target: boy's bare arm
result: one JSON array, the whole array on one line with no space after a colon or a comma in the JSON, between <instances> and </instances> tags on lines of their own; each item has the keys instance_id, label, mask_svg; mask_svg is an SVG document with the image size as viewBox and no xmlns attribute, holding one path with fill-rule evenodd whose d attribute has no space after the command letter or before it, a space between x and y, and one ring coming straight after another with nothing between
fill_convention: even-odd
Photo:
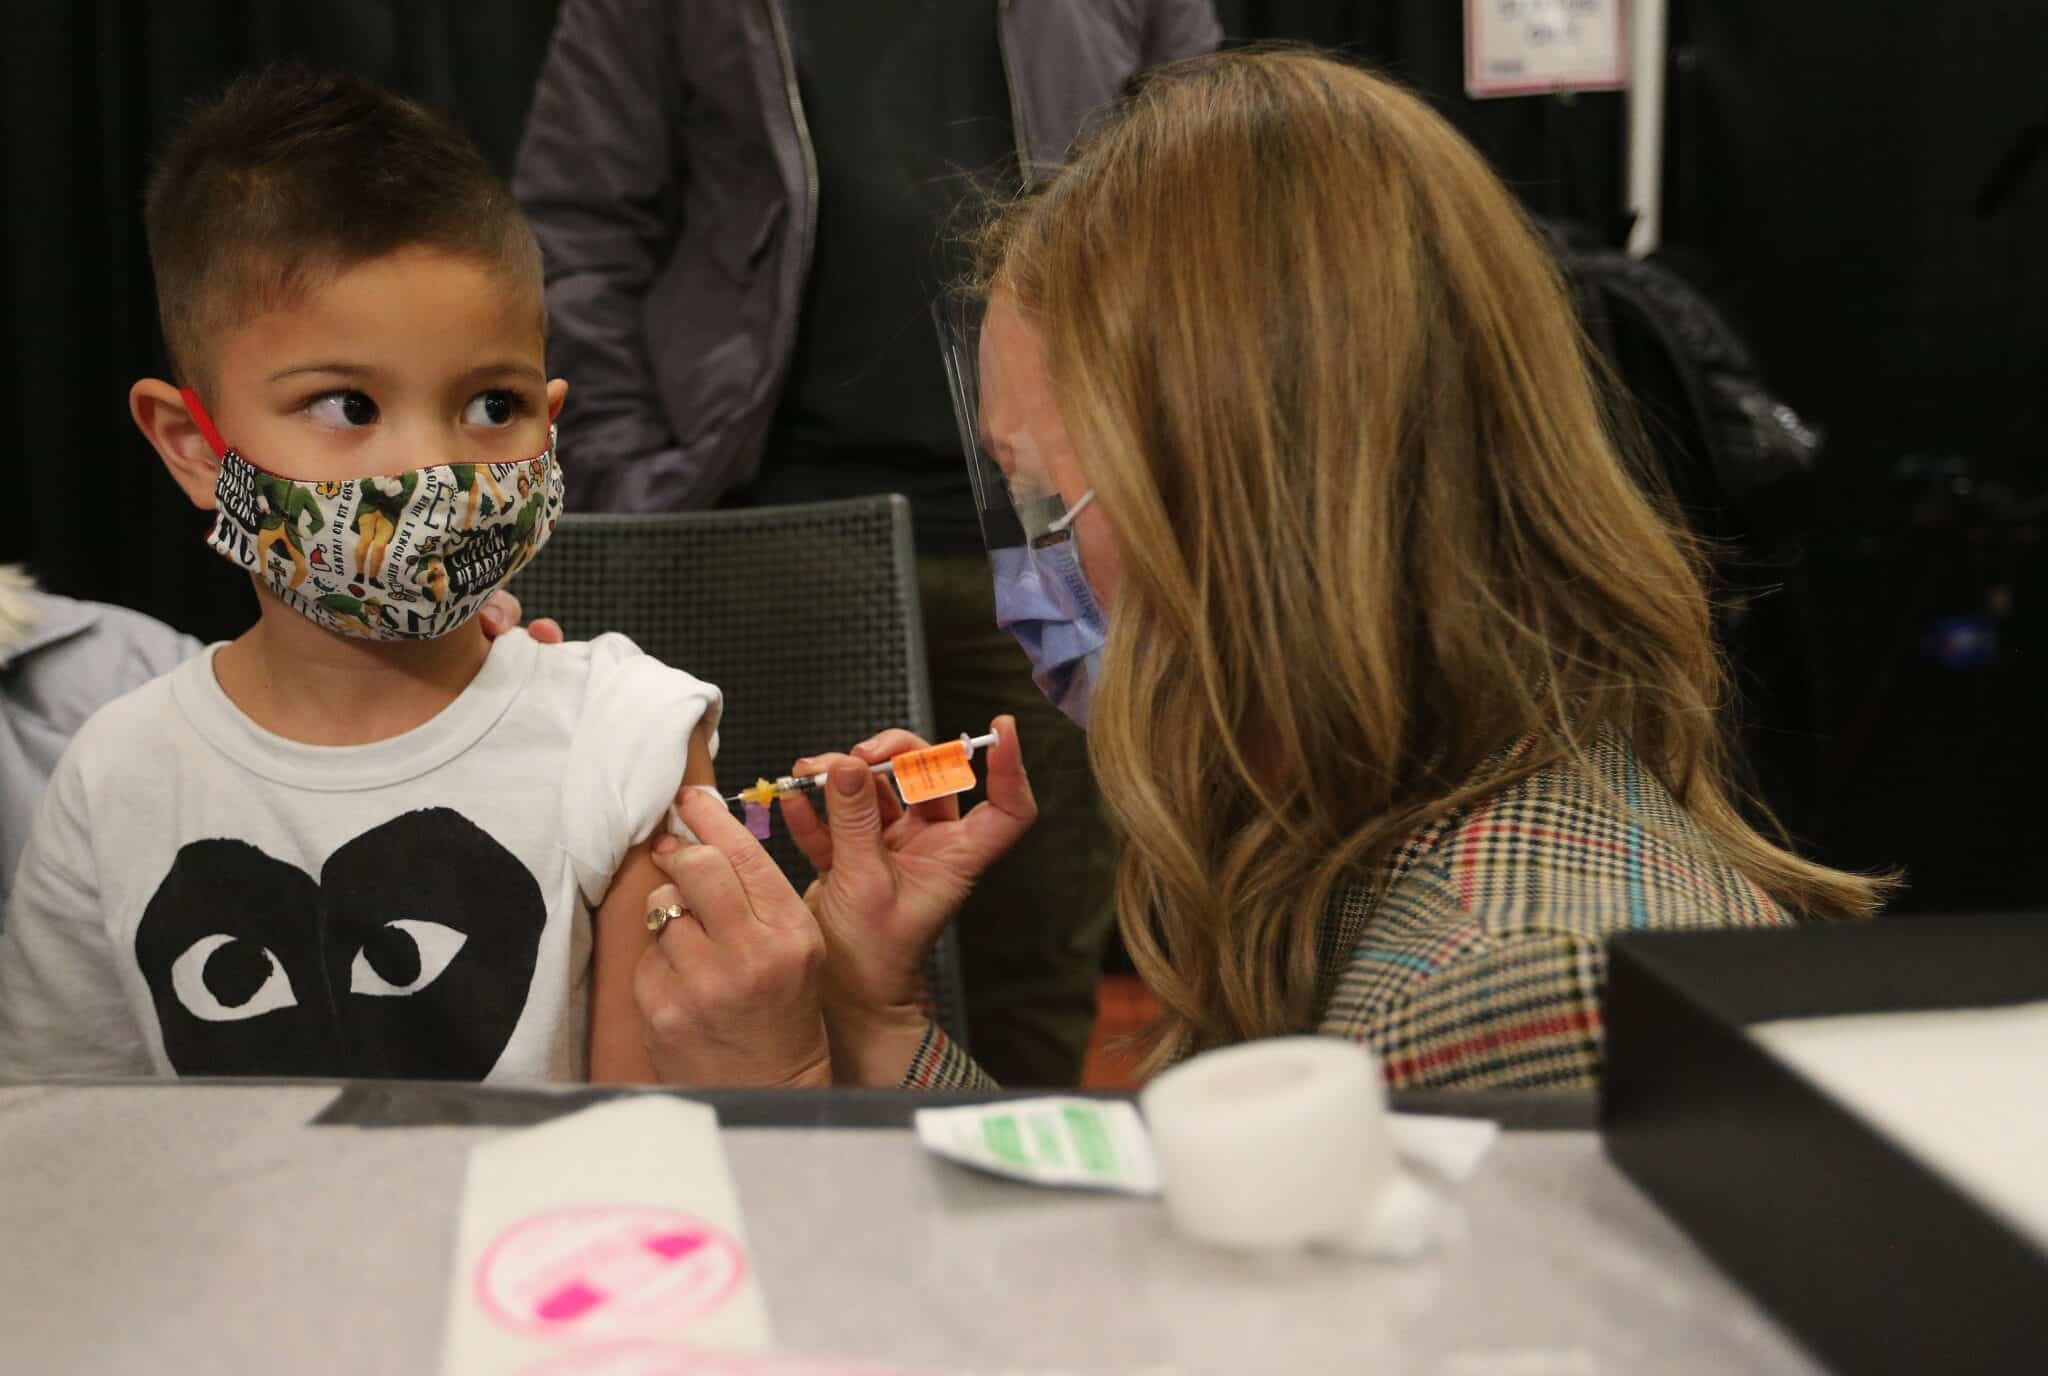
<instances>
[{"instance_id":1,"label":"boy's bare arm","mask_svg":"<svg viewBox=\"0 0 2048 1376\"><path fill-rule=\"evenodd\" d=\"M668 880L650 858L651 839L627 852L595 917L591 1006L590 1077L593 1082L654 1083L656 1075L633 994L633 975L642 954L655 940L645 925L648 893ZM710 727L701 722L692 735L682 785L715 787L716 781L709 747Z\"/></svg>"}]
</instances>

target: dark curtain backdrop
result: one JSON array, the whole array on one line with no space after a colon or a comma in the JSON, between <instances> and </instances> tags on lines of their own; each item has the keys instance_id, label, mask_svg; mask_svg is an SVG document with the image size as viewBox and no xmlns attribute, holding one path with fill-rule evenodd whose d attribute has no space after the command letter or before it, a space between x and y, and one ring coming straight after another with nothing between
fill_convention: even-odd
<instances>
[{"instance_id":1,"label":"dark curtain backdrop","mask_svg":"<svg viewBox=\"0 0 2048 1376\"><path fill-rule=\"evenodd\" d=\"M1475 101L1464 96L1464 0L1227 0L1217 6L1232 34L1242 41L1273 40L1300 41L1334 49L1418 87L1493 163L1536 214L1583 223L1608 239L1622 233L1624 96L1601 92L1577 97Z\"/></svg>"},{"instance_id":2,"label":"dark curtain backdrop","mask_svg":"<svg viewBox=\"0 0 2048 1376\"><path fill-rule=\"evenodd\" d=\"M2048 97L2037 66L2048 45L2048 6L1855 0L1673 0L1667 236L1675 259L1720 301L1757 350L1768 382L1830 436L1818 482L1822 524L1810 554L1821 627L1823 794L1814 834L1827 858L1862 865L1904 863L1912 873L1907 907L2048 905L2048 849L2035 838L2048 753L2042 619L2048 593L2034 533L2048 480L2042 444L2048 425ZM8 9L4 255L11 502L0 520L0 559L25 560L56 590L133 605L205 637L234 634L250 614L244 580L199 545L204 519L177 494L124 415L128 383L161 367L138 201L151 150L185 104L250 65L285 55L360 71L453 110L502 168L508 165L557 5L550 0L27 0ZM1462 94L1462 6L1452 0L1221 0L1227 26L1237 40L1292 39L1341 48L1420 87L1490 158L1535 212L1621 234L1623 98L1468 100ZM1999 638L1987 663L1945 662L1928 648L1942 618L1962 618Z\"/></svg>"},{"instance_id":3,"label":"dark curtain backdrop","mask_svg":"<svg viewBox=\"0 0 2048 1376\"><path fill-rule=\"evenodd\" d=\"M2048 49L2048 5L1754 0L1685 0L1674 6L1673 162L1666 185L1668 237L1753 345L1771 385L1827 430L1816 487L1822 521L1809 557L1821 633L1823 833L1831 858L1860 867L1904 863L1910 873L1901 908L2048 907L2048 846L2042 843L2042 781L2048 773L2048 575L2037 539L2048 475L2048 90L2039 66ZM1946 619L1990 629L2000 642L1989 663L1937 655L1931 642Z\"/></svg>"}]
</instances>

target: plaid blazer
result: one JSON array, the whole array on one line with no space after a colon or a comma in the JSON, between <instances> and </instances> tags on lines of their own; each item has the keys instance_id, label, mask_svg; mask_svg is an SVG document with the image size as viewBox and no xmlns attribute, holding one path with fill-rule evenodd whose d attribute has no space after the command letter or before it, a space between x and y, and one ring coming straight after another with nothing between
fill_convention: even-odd
<instances>
[{"instance_id":1,"label":"plaid blazer","mask_svg":"<svg viewBox=\"0 0 2048 1376\"><path fill-rule=\"evenodd\" d=\"M1355 883L1334 894L1320 932L1320 954L1328 990L1317 1032L1364 1042L1378 1055L1389 1086L1424 1088L1590 1087L1597 1084L1601 1062L1601 1006L1607 937L1628 930L1784 925L1792 920L1750 878L1712 856L1691 819L1618 737L1607 735L1590 752L1590 774L1564 763L1541 770L1411 836L1382 867L1376 880ZM992 1087L993 1082L935 1026L929 1029L903 1083L912 1088ZM1496 759L1503 768L1534 744L1527 740Z\"/></svg>"}]
</instances>

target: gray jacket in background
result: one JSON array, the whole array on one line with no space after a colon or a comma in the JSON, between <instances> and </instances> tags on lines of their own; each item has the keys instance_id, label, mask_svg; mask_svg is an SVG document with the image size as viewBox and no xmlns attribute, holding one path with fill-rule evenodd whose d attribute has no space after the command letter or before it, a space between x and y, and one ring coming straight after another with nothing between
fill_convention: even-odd
<instances>
[{"instance_id":1,"label":"gray jacket in background","mask_svg":"<svg viewBox=\"0 0 2048 1376\"><path fill-rule=\"evenodd\" d=\"M167 672L202 648L200 642L144 615L125 608L79 601L40 592L6 590L30 624L20 635L0 644L0 926L4 926L6 899L39 802L58 759L84 721L105 704Z\"/></svg>"},{"instance_id":2,"label":"gray jacket in background","mask_svg":"<svg viewBox=\"0 0 2048 1376\"><path fill-rule=\"evenodd\" d=\"M817 181L780 0L574 0L565 6L538 84L517 162L513 188L534 227L546 259L550 372L572 383L561 427L570 507L581 510L662 511L707 507L755 473L789 365L815 230ZM1147 66L1215 49L1222 35L1210 0L979 0L999 7L1000 37L1021 161L1031 169L1058 165L1089 114Z\"/></svg>"}]
</instances>

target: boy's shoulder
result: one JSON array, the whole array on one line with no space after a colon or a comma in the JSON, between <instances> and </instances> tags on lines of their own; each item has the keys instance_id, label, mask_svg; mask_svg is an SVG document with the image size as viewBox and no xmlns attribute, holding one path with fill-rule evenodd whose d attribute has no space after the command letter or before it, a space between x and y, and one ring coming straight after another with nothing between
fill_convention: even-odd
<instances>
[{"instance_id":1,"label":"boy's shoulder","mask_svg":"<svg viewBox=\"0 0 2048 1376\"><path fill-rule=\"evenodd\" d=\"M537 645L534 679L545 691L581 698L589 707L644 701L651 707L686 699L705 699L715 704L720 699L718 688L641 650L629 636L609 631L589 640Z\"/></svg>"},{"instance_id":2,"label":"boy's shoulder","mask_svg":"<svg viewBox=\"0 0 2048 1376\"><path fill-rule=\"evenodd\" d=\"M660 663L640 649L629 636L617 632L606 632L587 640L572 640L556 643L534 641L537 653L537 673L564 680L587 676L598 677L614 671L621 665L643 660ZM528 633L522 628L505 633L505 639L514 636L527 637Z\"/></svg>"}]
</instances>

